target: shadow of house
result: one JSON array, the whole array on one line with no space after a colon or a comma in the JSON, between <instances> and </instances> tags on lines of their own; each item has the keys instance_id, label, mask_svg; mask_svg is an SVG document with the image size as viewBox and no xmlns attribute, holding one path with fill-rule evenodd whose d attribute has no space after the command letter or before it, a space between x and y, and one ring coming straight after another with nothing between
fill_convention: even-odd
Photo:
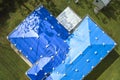
<instances>
[{"instance_id":1,"label":"shadow of house","mask_svg":"<svg viewBox=\"0 0 120 80\"><path fill-rule=\"evenodd\" d=\"M119 54L113 49L106 58L105 58L100 62L101 63L97 65L92 71L92 72L87 75L84 79L85 80L96 80L108 67L113 64L113 63L119 56Z\"/></svg>"},{"instance_id":2,"label":"shadow of house","mask_svg":"<svg viewBox=\"0 0 120 80\"><path fill-rule=\"evenodd\" d=\"M106 17L111 18L115 20L117 19L117 18L120 14L118 14L120 11L119 9L120 5L119 6L120 2L119 0L113 0L115 1L111 1L109 5L101 10L101 11Z\"/></svg>"}]
</instances>

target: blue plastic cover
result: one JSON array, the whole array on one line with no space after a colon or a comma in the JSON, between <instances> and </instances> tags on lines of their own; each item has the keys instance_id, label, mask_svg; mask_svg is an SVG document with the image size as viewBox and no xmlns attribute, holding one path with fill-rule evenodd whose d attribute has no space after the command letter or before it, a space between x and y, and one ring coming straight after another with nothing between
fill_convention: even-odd
<instances>
[{"instance_id":1,"label":"blue plastic cover","mask_svg":"<svg viewBox=\"0 0 120 80\"><path fill-rule=\"evenodd\" d=\"M88 73L92 71L92 70L104 57L108 55L108 54L115 46L116 45L114 41L98 26L89 18L91 17L86 16L78 26L76 30L70 35L69 35L67 30L60 24L58 22L43 6L41 6L35 10L19 25L18 26L8 37L10 41L31 63L34 64L26 73L28 77L32 80L82 80Z\"/></svg>"},{"instance_id":2,"label":"blue plastic cover","mask_svg":"<svg viewBox=\"0 0 120 80\"><path fill-rule=\"evenodd\" d=\"M94 67L99 64L101 60L107 56L110 51L114 48L116 44L107 34L102 31L99 26L90 19L90 17L86 16L73 33L72 36L71 34L67 40L67 42L70 47L69 53L68 54L66 58L64 63L61 64L53 70L51 74L44 80L82 80L87 74L91 72Z\"/></svg>"},{"instance_id":3,"label":"blue plastic cover","mask_svg":"<svg viewBox=\"0 0 120 80\"><path fill-rule=\"evenodd\" d=\"M54 17L42 6L41 6L36 9L19 25L18 26L8 37L9 40L22 54L24 56L33 64L37 61L42 57L49 57L53 56L57 53L59 54L68 53L69 46L68 45L64 40L66 40L68 38L69 34L67 30L60 24L58 22L55 17ZM64 58L63 55L62 58Z\"/></svg>"}]
</instances>

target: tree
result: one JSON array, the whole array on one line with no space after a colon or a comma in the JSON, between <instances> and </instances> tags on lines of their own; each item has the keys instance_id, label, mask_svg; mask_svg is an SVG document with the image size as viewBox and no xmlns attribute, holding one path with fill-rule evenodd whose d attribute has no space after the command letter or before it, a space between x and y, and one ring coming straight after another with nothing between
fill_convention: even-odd
<instances>
[{"instance_id":1,"label":"tree","mask_svg":"<svg viewBox=\"0 0 120 80\"><path fill-rule=\"evenodd\" d=\"M10 12L14 12L17 8L18 6L19 8L21 4L22 5L28 9L24 4L24 2L28 1L26 0L0 0L0 22L2 22L2 23L9 18L9 14ZM29 10L30 10L30 9L29 8Z\"/></svg>"}]
</instances>

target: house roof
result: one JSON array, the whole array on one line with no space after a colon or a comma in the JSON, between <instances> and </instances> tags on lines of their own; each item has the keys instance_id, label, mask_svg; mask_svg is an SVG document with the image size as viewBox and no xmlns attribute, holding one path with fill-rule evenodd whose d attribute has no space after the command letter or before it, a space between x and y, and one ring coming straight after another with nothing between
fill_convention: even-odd
<instances>
[{"instance_id":1,"label":"house roof","mask_svg":"<svg viewBox=\"0 0 120 80\"><path fill-rule=\"evenodd\" d=\"M36 9L19 25L18 26L13 32L9 34L8 39L22 54L24 56L34 65L26 72L26 75L32 80L39 80L45 78L43 79L50 80L69 80L74 79L72 80L82 79L90 72L91 72L94 67L104 58L108 55L111 50L115 47L116 43L88 16L85 17L72 34L69 34L69 33L52 15L42 6Z\"/></svg>"},{"instance_id":2,"label":"house roof","mask_svg":"<svg viewBox=\"0 0 120 80\"><path fill-rule=\"evenodd\" d=\"M112 0L101 0L104 4L105 6Z\"/></svg>"},{"instance_id":3,"label":"house roof","mask_svg":"<svg viewBox=\"0 0 120 80\"><path fill-rule=\"evenodd\" d=\"M68 38L69 34L67 30L57 21L55 17L50 14L43 6L41 6L36 9L29 15L28 15L26 19L25 19L18 25L16 29L12 31L13 32L9 34L8 38L11 43L21 52L24 57L25 57L33 64L40 59L41 56L44 56L49 57L53 55L57 52L60 53L64 52L67 53L68 51L69 46L63 41Z\"/></svg>"},{"instance_id":4,"label":"house roof","mask_svg":"<svg viewBox=\"0 0 120 80\"><path fill-rule=\"evenodd\" d=\"M56 19L69 31L73 30L82 19L69 7L65 8L65 10L59 14L57 18Z\"/></svg>"},{"instance_id":5,"label":"house roof","mask_svg":"<svg viewBox=\"0 0 120 80\"><path fill-rule=\"evenodd\" d=\"M107 4L112 0L94 0L93 4L100 8L101 9L105 6L109 5Z\"/></svg>"},{"instance_id":6,"label":"house roof","mask_svg":"<svg viewBox=\"0 0 120 80\"><path fill-rule=\"evenodd\" d=\"M72 80L70 79L77 80L77 79L81 80L89 73L91 72L94 67L100 63L102 59L106 57L109 53L115 46L116 44L101 28L88 16L86 16L78 26L76 29L69 37L66 41L67 41L67 43L70 47L68 54L64 61L65 62L58 65L59 66L53 67L55 68L51 70L47 69L49 68L49 66L45 67L44 65L44 69L40 70L42 69L36 70L39 68L35 68L40 64L33 65L35 66L30 69L29 68L28 75L33 72L34 76L33 74L32 76L36 77L31 79L33 80L37 80L36 79L41 76L40 75L39 76L40 72L42 77L43 75L45 78L45 74L49 73L48 74L50 75L47 75L46 80ZM49 60L47 64L46 65L50 64ZM56 62L52 64L56 64L58 62ZM38 75L36 75L37 73Z\"/></svg>"}]
</instances>

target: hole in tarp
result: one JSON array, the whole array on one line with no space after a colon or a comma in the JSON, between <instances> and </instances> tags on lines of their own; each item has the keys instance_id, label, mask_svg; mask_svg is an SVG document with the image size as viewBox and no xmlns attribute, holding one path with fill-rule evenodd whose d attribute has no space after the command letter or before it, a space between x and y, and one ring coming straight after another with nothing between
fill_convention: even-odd
<instances>
[{"instance_id":1,"label":"hole in tarp","mask_svg":"<svg viewBox=\"0 0 120 80\"><path fill-rule=\"evenodd\" d=\"M42 80L46 80L49 75L50 77L50 73L47 73Z\"/></svg>"}]
</instances>

